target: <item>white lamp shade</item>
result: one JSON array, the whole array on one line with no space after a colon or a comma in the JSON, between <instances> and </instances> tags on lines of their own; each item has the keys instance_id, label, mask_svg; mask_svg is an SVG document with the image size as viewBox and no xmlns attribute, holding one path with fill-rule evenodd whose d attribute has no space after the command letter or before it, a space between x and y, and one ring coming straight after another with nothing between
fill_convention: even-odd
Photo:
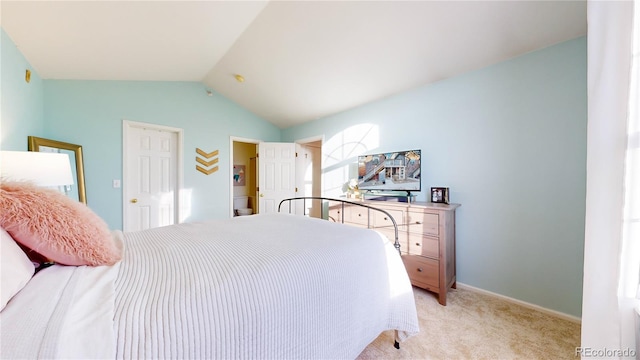
<instances>
[{"instance_id":1,"label":"white lamp shade","mask_svg":"<svg viewBox=\"0 0 640 360\"><path fill-rule=\"evenodd\" d=\"M69 157L67 154L59 153L12 151L0 151L0 175L3 180L18 181L28 181L40 186L53 186L70 185L74 183Z\"/></svg>"}]
</instances>

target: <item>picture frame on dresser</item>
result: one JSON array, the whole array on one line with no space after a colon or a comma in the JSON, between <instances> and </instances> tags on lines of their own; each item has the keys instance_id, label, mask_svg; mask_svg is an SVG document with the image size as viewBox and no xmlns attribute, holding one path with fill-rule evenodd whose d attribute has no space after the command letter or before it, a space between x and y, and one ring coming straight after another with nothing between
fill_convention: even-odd
<instances>
[{"instance_id":1,"label":"picture frame on dresser","mask_svg":"<svg viewBox=\"0 0 640 360\"><path fill-rule=\"evenodd\" d=\"M447 187L432 187L431 190L431 202L436 203L440 203L449 204L449 188Z\"/></svg>"}]
</instances>

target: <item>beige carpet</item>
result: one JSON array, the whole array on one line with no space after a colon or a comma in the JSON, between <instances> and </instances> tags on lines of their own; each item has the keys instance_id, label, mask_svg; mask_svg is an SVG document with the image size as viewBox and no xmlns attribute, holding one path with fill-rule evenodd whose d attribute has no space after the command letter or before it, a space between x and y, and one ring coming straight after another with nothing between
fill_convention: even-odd
<instances>
[{"instance_id":1,"label":"beige carpet","mask_svg":"<svg viewBox=\"0 0 640 360\"><path fill-rule=\"evenodd\" d=\"M576 359L575 349L580 343L580 324L534 310L488 295L465 289L452 289L447 298L447 306L439 305L434 294L414 287L414 291L420 324L420 333L401 344L401 349L397 350L393 346L393 331L385 332L364 350L357 359L368 359Z\"/></svg>"}]
</instances>

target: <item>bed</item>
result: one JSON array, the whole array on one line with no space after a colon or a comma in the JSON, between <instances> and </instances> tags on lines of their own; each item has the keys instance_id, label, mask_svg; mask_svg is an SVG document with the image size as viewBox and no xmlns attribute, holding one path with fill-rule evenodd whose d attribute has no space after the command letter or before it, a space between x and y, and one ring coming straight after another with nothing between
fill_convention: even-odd
<instances>
[{"instance_id":1,"label":"bed","mask_svg":"<svg viewBox=\"0 0 640 360\"><path fill-rule=\"evenodd\" d=\"M394 330L397 341L403 341L419 331L412 288L397 250L384 236L376 232L298 215L275 213L175 225L130 233L112 232L113 239L122 249L122 259L112 266L80 266L52 265L36 273L8 302L0 314L1 337L0 358L164 358L249 359L354 358L383 331Z\"/></svg>"}]
</instances>

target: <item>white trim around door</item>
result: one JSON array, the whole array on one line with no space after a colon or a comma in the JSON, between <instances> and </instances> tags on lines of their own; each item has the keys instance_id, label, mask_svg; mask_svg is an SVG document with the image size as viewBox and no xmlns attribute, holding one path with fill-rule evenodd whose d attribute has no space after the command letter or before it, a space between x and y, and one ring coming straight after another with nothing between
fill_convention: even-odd
<instances>
[{"instance_id":1,"label":"white trim around door","mask_svg":"<svg viewBox=\"0 0 640 360\"><path fill-rule=\"evenodd\" d=\"M184 209L185 200L182 193L183 189L184 169L184 129L155 124L132 121L123 119L123 144L122 167L123 171L122 176L122 197L123 203L122 207L123 211L123 230L126 231L127 215L127 203L129 200L127 197L126 181L128 173L127 165L127 145L129 140L131 129L136 128L149 129L167 132L175 133L177 137L176 152L176 183L174 187L175 195L175 200L174 223L180 223L186 220L182 217L189 212Z\"/></svg>"}]
</instances>

